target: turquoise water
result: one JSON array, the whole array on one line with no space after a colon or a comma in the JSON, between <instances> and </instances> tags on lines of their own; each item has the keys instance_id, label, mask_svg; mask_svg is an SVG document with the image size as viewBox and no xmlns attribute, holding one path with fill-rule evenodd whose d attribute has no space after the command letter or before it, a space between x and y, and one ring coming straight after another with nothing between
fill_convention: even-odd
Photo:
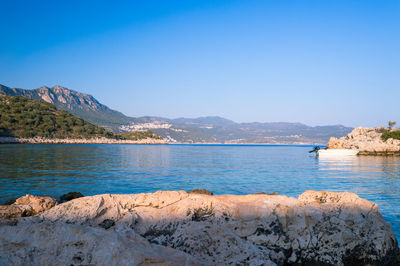
<instances>
[{"instance_id":1,"label":"turquoise water","mask_svg":"<svg viewBox=\"0 0 400 266\"><path fill-rule=\"evenodd\" d=\"M67 192L78 191L86 195L106 193L129 193L152 192L159 190L190 190L196 188L205 188L217 194L246 194L260 192L273 192L296 197L308 189L316 190L345 191L353 192L377 204L385 219L391 224L396 235L400 240L400 157L356 157L344 160L322 160L309 153L311 146L223 145L0 145L0 202L27 194L43 194L57 197Z\"/></svg>"}]
</instances>

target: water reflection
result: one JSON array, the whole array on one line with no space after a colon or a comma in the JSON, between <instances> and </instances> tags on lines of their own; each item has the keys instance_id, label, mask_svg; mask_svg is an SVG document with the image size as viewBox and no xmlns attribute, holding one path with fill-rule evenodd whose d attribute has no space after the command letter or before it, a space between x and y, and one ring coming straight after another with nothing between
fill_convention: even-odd
<instances>
[{"instance_id":1,"label":"water reflection","mask_svg":"<svg viewBox=\"0 0 400 266\"><path fill-rule=\"evenodd\" d=\"M400 178L400 170L399 157L371 156L350 156L342 158L318 158L321 168L321 169L332 170L339 170L356 172L363 173L365 178L367 178L370 176L375 178L378 172L381 177L388 178Z\"/></svg>"},{"instance_id":2,"label":"water reflection","mask_svg":"<svg viewBox=\"0 0 400 266\"><path fill-rule=\"evenodd\" d=\"M349 156L345 157L338 158L330 157L316 157L319 163L321 171L322 170L329 170L333 171L342 170L347 170L349 166L350 167L356 165L358 161L358 156Z\"/></svg>"}]
</instances>

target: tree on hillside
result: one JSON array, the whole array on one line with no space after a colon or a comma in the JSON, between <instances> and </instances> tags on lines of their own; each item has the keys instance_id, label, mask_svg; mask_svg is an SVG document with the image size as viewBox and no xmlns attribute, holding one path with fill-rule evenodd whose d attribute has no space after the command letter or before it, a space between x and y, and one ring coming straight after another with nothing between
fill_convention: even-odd
<instances>
[{"instance_id":1,"label":"tree on hillside","mask_svg":"<svg viewBox=\"0 0 400 266\"><path fill-rule=\"evenodd\" d=\"M388 123L389 129L392 129L393 127L396 123L396 121L389 121Z\"/></svg>"}]
</instances>

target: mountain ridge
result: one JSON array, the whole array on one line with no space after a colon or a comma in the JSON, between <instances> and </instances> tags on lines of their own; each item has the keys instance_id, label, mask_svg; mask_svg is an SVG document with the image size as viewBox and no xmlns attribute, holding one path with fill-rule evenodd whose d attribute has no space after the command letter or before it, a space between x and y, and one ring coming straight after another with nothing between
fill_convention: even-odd
<instances>
[{"instance_id":1,"label":"mountain ridge","mask_svg":"<svg viewBox=\"0 0 400 266\"><path fill-rule=\"evenodd\" d=\"M332 137L341 137L347 134L353 129L342 125L312 126L297 122L248 122L240 123L218 116L208 116L193 118L167 118L151 116L129 117L118 111L114 110L99 102L94 96L69 89L59 85L51 87L44 86L31 90L12 88L0 84L0 93L11 95L21 95L36 100L41 100L55 105L57 109L65 110L92 123L109 129L116 132L126 132L150 130L172 143L238 143L289 144L324 144Z\"/></svg>"},{"instance_id":2,"label":"mountain ridge","mask_svg":"<svg viewBox=\"0 0 400 266\"><path fill-rule=\"evenodd\" d=\"M114 125L118 125L122 123L128 123L130 122L129 118L124 115L120 112L111 109L105 105L101 104L96 98L91 95L72 90L58 85L51 87L43 86L39 88L30 90L15 88L11 88L0 84L0 91L7 95L18 96L24 96L36 100L41 100L55 105L59 109L68 111L72 114L88 120L89 122L110 128Z\"/></svg>"}]
</instances>

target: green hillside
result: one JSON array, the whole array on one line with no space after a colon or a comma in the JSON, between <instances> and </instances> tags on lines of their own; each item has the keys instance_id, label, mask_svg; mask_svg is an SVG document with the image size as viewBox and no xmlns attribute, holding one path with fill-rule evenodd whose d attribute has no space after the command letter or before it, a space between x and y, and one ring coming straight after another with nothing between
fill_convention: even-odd
<instances>
[{"instance_id":1,"label":"green hillside","mask_svg":"<svg viewBox=\"0 0 400 266\"><path fill-rule=\"evenodd\" d=\"M49 87L43 86L39 88L31 90L28 90L16 88L10 88L0 84L0 93L7 95L18 96L23 96L34 100L43 101L53 104L58 110L64 110L87 121L100 126L105 126L108 128L117 128L122 124L126 124L130 123L130 118L117 111L113 110L102 104L90 95L65 88L61 86L57 86Z\"/></svg>"},{"instance_id":2,"label":"green hillside","mask_svg":"<svg viewBox=\"0 0 400 266\"><path fill-rule=\"evenodd\" d=\"M108 131L101 127L92 124L63 110L57 110L54 105L45 102L33 100L22 96L13 96L0 94L0 136L10 136L27 138L34 137L57 138L70 138L87 139L100 137L104 137L112 139L133 140L138 140L146 138L153 138L160 139L159 136L150 131L128 133L124 134L115 133Z\"/></svg>"}]
</instances>

